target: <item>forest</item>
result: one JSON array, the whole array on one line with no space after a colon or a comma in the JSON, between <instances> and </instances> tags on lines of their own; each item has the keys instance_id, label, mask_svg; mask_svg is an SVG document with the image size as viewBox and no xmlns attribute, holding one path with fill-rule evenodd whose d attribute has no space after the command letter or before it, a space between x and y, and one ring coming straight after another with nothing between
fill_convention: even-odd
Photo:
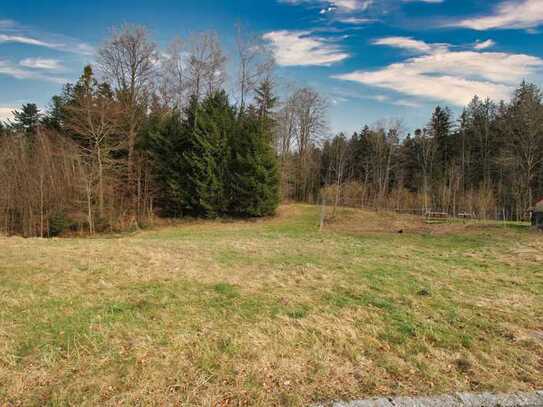
<instances>
[{"instance_id":1,"label":"forest","mask_svg":"<svg viewBox=\"0 0 543 407\"><path fill-rule=\"evenodd\" d=\"M273 55L262 41L238 26L235 55L226 55L215 32L198 33L176 39L162 52L143 26L126 25L116 28L97 51L94 66L85 66L78 82L66 84L44 112L31 102L14 111L13 120L0 125L0 233L47 237L70 233L91 234L132 229L152 224L154 217L259 217L272 215L282 200L420 213L438 211L484 219L525 220L530 207L543 196L543 111L542 90L535 84L523 82L508 101L492 101L475 97L458 118L445 106L437 106L425 127L407 135L401 120L390 119L363 126L357 133L331 135L327 124L328 104L326 97L310 87L297 87L280 92L280 80L274 73Z\"/></svg>"}]
</instances>

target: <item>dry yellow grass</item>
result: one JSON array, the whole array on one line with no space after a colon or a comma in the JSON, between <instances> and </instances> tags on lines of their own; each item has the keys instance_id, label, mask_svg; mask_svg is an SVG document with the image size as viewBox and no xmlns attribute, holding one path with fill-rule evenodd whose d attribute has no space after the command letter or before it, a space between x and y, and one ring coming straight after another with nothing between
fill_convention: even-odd
<instances>
[{"instance_id":1,"label":"dry yellow grass","mask_svg":"<svg viewBox=\"0 0 543 407\"><path fill-rule=\"evenodd\" d=\"M0 238L0 403L18 405L93 405L144 404L167 405L304 405L314 401L382 395L437 394L452 391L495 391L530 390L543 387L543 342L537 334L543 330L543 236L519 225L507 228L482 224L425 225L419 218L342 209L322 233L318 233L318 208L300 205L283 206L276 218L256 221L179 222L129 236L54 240Z\"/></svg>"}]
</instances>

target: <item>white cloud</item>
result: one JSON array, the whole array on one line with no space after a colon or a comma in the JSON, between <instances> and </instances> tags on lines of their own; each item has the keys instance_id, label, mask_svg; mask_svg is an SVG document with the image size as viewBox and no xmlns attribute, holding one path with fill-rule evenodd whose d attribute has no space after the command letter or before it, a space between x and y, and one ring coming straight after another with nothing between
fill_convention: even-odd
<instances>
[{"instance_id":1,"label":"white cloud","mask_svg":"<svg viewBox=\"0 0 543 407\"><path fill-rule=\"evenodd\" d=\"M340 22L340 23L356 25L370 24L376 21L375 19L358 17L342 17L344 18L339 18L336 20Z\"/></svg>"},{"instance_id":2,"label":"white cloud","mask_svg":"<svg viewBox=\"0 0 543 407\"><path fill-rule=\"evenodd\" d=\"M20 65L27 68L37 69L50 70L57 70L64 69L60 61L55 59L35 58L27 58L20 61L19 64Z\"/></svg>"},{"instance_id":3,"label":"white cloud","mask_svg":"<svg viewBox=\"0 0 543 407\"><path fill-rule=\"evenodd\" d=\"M509 0L503 2L497 6L491 15L465 19L452 24L454 26L469 28L482 31L492 29L528 29L537 27L543 24L543 0Z\"/></svg>"},{"instance_id":4,"label":"white cloud","mask_svg":"<svg viewBox=\"0 0 543 407\"><path fill-rule=\"evenodd\" d=\"M0 60L0 75L6 75L18 79L40 80L45 81L63 84L67 82L66 78L62 78L43 74L34 70L30 70L22 68L18 65L13 64L9 61L4 60Z\"/></svg>"},{"instance_id":5,"label":"white cloud","mask_svg":"<svg viewBox=\"0 0 543 407\"><path fill-rule=\"evenodd\" d=\"M366 100L370 100L385 104L413 108L419 108L423 105L414 100L394 98L388 95L380 94L374 94L360 93L352 90L336 88L330 93L330 98L339 102L346 102L351 99Z\"/></svg>"},{"instance_id":6,"label":"white cloud","mask_svg":"<svg viewBox=\"0 0 543 407\"><path fill-rule=\"evenodd\" d=\"M421 104L411 100L403 99L399 99L392 102L392 104L399 106L413 108L420 108L421 106Z\"/></svg>"},{"instance_id":7,"label":"white cloud","mask_svg":"<svg viewBox=\"0 0 543 407\"><path fill-rule=\"evenodd\" d=\"M6 121L13 118L12 111L14 111L16 109L12 107L0 107L0 121Z\"/></svg>"},{"instance_id":8,"label":"white cloud","mask_svg":"<svg viewBox=\"0 0 543 407\"><path fill-rule=\"evenodd\" d=\"M507 98L515 85L524 78L532 74L543 66L543 60L537 57L521 54L515 54L467 51L454 52L442 47L434 48L435 44L427 44L430 50L424 55L411 58L399 63L395 63L376 71L358 71L336 76L339 79L353 81L368 85L389 89L408 95L428 99L444 101L461 106L465 105L476 95L498 100ZM421 51L426 48L418 44L417 49Z\"/></svg>"},{"instance_id":9,"label":"white cloud","mask_svg":"<svg viewBox=\"0 0 543 407\"><path fill-rule=\"evenodd\" d=\"M394 64L383 70L374 72L354 72L350 74L340 75L336 77L339 79L348 80L390 89L409 95L419 97L446 101L461 106L467 104L472 97L477 94L494 99L503 99L511 92L509 87L488 82L475 81L457 77L449 76L444 76L434 77L427 75L422 75L414 71L406 72L406 66L402 64Z\"/></svg>"},{"instance_id":10,"label":"white cloud","mask_svg":"<svg viewBox=\"0 0 543 407\"><path fill-rule=\"evenodd\" d=\"M324 12L329 12L337 10L349 12L364 11L368 9L374 2L374 0L280 0L280 2L295 5L305 4L314 5L320 5L326 7L321 10Z\"/></svg>"},{"instance_id":11,"label":"white cloud","mask_svg":"<svg viewBox=\"0 0 543 407\"><path fill-rule=\"evenodd\" d=\"M338 8L339 10L343 10L351 12L352 11L365 11L373 4L373 0L330 0L330 2L333 6Z\"/></svg>"},{"instance_id":12,"label":"white cloud","mask_svg":"<svg viewBox=\"0 0 543 407\"><path fill-rule=\"evenodd\" d=\"M407 49L424 53L428 53L434 50L439 51L437 50L445 49L449 46L446 44L429 44L423 41L417 40L410 37L386 37L374 41L373 44L378 45L384 45L398 48Z\"/></svg>"},{"instance_id":13,"label":"white cloud","mask_svg":"<svg viewBox=\"0 0 543 407\"><path fill-rule=\"evenodd\" d=\"M310 5L319 5L322 7L321 14L329 12L337 11L346 13L361 12L368 10L373 6L375 6L398 2L398 0L279 0L280 2L295 5L307 4ZM400 0L404 3L416 2L427 3L441 3L445 0Z\"/></svg>"},{"instance_id":14,"label":"white cloud","mask_svg":"<svg viewBox=\"0 0 543 407\"><path fill-rule=\"evenodd\" d=\"M264 34L263 39L270 42L273 50L276 61L279 65L286 66L328 66L346 59L351 55L343 51L340 47L321 38L311 36L311 32L305 31L285 31L275 31Z\"/></svg>"},{"instance_id":15,"label":"white cloud","mask_svg":"<svg viewBox=\"0 0 543 407\"><path fill-rule=\"evenodd\" d=\"M420 2L434 4L439 4L444 2L444 0L401 0L406 3L416 2Z\"/></svg>"},{"instance_id":16,"label":"white cloud","mask_svg":"<svg viewBox=\"0 0 543 407\"><path fill-rule=\"evenodd\" d=\"M0 20L0 43L11 43L34 46L43 47L60 51L86 55L90 55L94 53L93 47L83 42L67 37L59 35L38 33L21 26L11 20Z\"/></svg>"},{"instance_id":17,"label":"white cloud","mask_svg":"<svg viewBox=\"0 0 543 407\"><path fill-rule=\"evenodd\" d=\"M394 99L386 95L382 95L378 94L379 95L374 95L366 97L366 99L369 99L377 101L383 103L385 103L398 106L409 107L413 108L422 106L420 104L414 101L406 99Z\"/></svg>"},{"instance_id":18,"label":"white cloud","mask_svg":"<svg viewBox=\"0 0 543 407\"><path fill-rule=\"evenodd\" d=\"M371 96L370 98L377 101L382 102L388 101L388 97L385 95L374 95L376 96Z\"/></svg>"},{"instance_id":19,"label":"white cloud","mask_svg":"<svg viewBox=\"0 0 543 407\"><path fill-rule=\"evenodd\" d=\"M63 45L61 44L56 44L50 43L43 41L30 37L22 35L16 35L0 34L0 43L18 43L22 44L38 46L50 48L57 48Z\"/></svg>"},{"instance_id":20,"label":"white cloud","mask_svg":"<svg viewBox=\"0 0 543 407\"><path fill-rule=\"evenodd\" d=\"M0 34L0 43L15 43L48 48L66 52L81 54L86 55L90 55L94 52L94 48L86 43L69 41L65 43L40 40L30 36L15 34Z\"/></svg>"},{"instance_id":21,"label":"white cloud","mask_svg":"<svg viewBox=\"0 0 543 407\"><path fill-rule=\"evenodd\" d=\"M494 40L489 39L485 41L478 42L474 45L474 49L479 50L487 49L492 47L496 44Z\"/></svg>"}]
</instances>

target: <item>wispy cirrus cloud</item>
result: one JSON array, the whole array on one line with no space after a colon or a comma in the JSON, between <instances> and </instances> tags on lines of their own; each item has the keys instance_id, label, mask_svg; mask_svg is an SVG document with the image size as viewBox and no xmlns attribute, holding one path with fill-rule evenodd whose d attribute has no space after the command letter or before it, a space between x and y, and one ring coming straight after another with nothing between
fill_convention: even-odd
<instances>
[{"instance_id":1,"label":"wispy cirrus cloud","mask_svg":"<svg viewBox=\"0 0 543 407\"><path fill-rule=\"evenodd\" d=\"M413 108L420 108L422 104L414 100L398 98L383 94L368 94L342 88L335 88L330 91L329 96L332 100L335 100L339 103L347 102L354 99L363 100L370 100L385 104Z\"/></svg>"},{"instance_id":2,"label":"wispy cirrus cloud","mask_svg":"<svg viewBox=\"0 0 543 407\"><path fill-rule=\"evenodd\" d=\"M439 4L444 2L444 0L401 0L405 3L414 3L416 2L434 4Z\"/></svg>"},{"instance_id":3,"label":"wispy cirrus cloud","mask_svg":"<svg viewBox=\"0 0 543 407\"><path fill-rule=\"evenodd\" d=\"M322 10L334 11L335 10L351 12L367 10L370 6L374 4L374 0L280 0L280 2L293 5L300 5L304 4L307 5L323 7Z\"/></svg>"},{"instance_id":4,"label":"wispy cirrus cloud","mask_svg":"<svg viewBox=\"0 0 543 407\"><path fill-rule=\"evenodd\" d=\"M474 46L475 49L477 50L481 50L490 48L496 45L495 41L491 40L493 39L487 39L489 40L482 41L478 41Z\"/></svg>"},{"instance_id":5,"label":"wispy cirrus cloud","mask_svg":"<svg viewBox=\"0 0 543 407\"><path fill-rule=\"evenodd\" d=\"M40 58L27 58L20 61L19 65L23 67L35 69L48 70L56 71L61 70L64 68L60 60L56 59Z\"/></svg>"},{"instance_id":6,"label":"wispy cirrus cloud","mask_svg":"<svg viewBox=\"0 0 543 407\"><path fill-rule=\"evenodd\" d=\"M463 19L447 25L468 28L481 31L493 29L531 29L543 25L543 0L506 0L497 5L489 15L485 15Z\"/></svg>"},{"instance_id":7,"label":"wispy cirrus cloud","mask_svg":"<svg viewBox=\"0 0 543 407\"><path fill-rule=\"evenodd\" d=\"M276 62L282 66L328 66L346 59L351 55L341 47L327 39L315 36L309 31L293 31L283 30L270 32L263 35L263 39L269 42L273 51Z\"/></svg>"},{"instance_id":8,"label":"wispy cirrus cloud","mask_svg":"<svg viewBox=\"0 0 543 407\"><path fill-rule=\"evenodd\" d=\"M378 39L372 42L375 45L383 45L403 49L414 51L422 53L429 53L434 51L445 50L448 48L448 44L429 44L423 41L418 40L408 37L394 36L396 37L387 37Z\"/></svg>"},{"instance_id":9,"label":"wispy cirrus cloud","mask_svg":"<svg viewBox=\"0 0 543 407\"><path fill-rule=\"evenodd\" d=\"M374 4L374 0L330 0L330 4L339 9L345 11L363 11L367 9Z\"/></svg>"},{"instance_id":10,"label":"wispy cirrus cloud","mask_svg":"<svg viewBox=\"0 0 543 407\"><path fill-rule=\"evenodd\" d=\"M49 48L59 48L64 44L57 44L44 41L38 39L23 35L0 34L0 43L15 43L29 45L44 47Z\"/></svg>"},{"instance_id":11,"label":"wispy cirrus cloud","mask_svg":"<svg viewBox=\"0 0 543 407\"><path fill-rule=\"evenodd\" d=\"M420 51L423 55L409 58L402 62L392 64L376 71L358 71L334 76L335 78L391 90L414 97L448 102L460 106L467 104L475 95L500 100L508 97L517 83L543 68L543 59L529 55L494 52L462 51L452 51L443 44L429 44L417 42L407 37L403 43L403 48ZM396 36L394 41L387 39L377 40L374 44L400 47L401 42Z\"/></svg>"},{"instance_id":12,"label":"wispy cirrus cloud","mask_svg":"<svg viewBox=\"0 0 543 407\"><path fill-rule=\"evenodd\" d=\"M387 95L378 94L378 95L369 96L366 98L373 100L383 103L399 106L413 108L417 108L421 106L421 104L413 100L405 99L401 99L393 98Z\"/></svg>"},{"instance_id":13,"label":"wispy cirrus cloud","mask_svg":"<svg viewBox=\"0 0 543 407\"><path fill-rule=\"evenodd\" d=\"M90 45L84 42L71 38L57 34L43 33L38 33L11 20L0 20L0 44L9 43L48 48L63 52L85 55L90 55L94 53L94 48Z\"/></svg>"},{"instance_id":14,"label":"wispy cirrus cloud","mask_svg":"<svg viewBox=\"0 0 543 407\"><path fill-rule=\"evenodd\" d=\"M4 30L12 28L16 26L16 24L13 20L5 19L0 19L0 30Z\"/></svg>"},{"instance_id":15,"label":"wispy cirrus cloud","mask_svg":"<svg viewBox=\"0 0 543 407\"><path fill-rule=\"evenodd\" d=\"M376 22L376 20L372 18L357 17L349 16L345 16L343 17L339 17L338 16L337 21L344 24L357 25L363 25L370 24Z\"/></svg>"},{"instance_id":16,"label":"wispy cirrus cloud","mask_svg":"<svg viewBox=\"0 0 543 407\"><path fill-rule=\"evenodd\" d=\"M12 20L0 20L0 47L4 44L13 44L23 47L32 47L53 50L62 53L66 53L77 54L85 57L94 53L93 47L86 43L72 38L61 35L48 33L42 33L30 28L23 26ZM37 56L28 57L18 62L5 58L0 59L0 74L21 80L38 80L61 84L66 82L66 79L58 76L59 72L64 70L64 66L61 59L56 58Z\"/></svg>"},{"instance_id":17,"label":"wispy cirrus cloud","mask_svg":"<svg viewBox=\"0 0 543 407\"><path fill-rule=\"evenodd\" d=\"M373 8L386 8L392 6L397 5L398 0L278 0L283 3L294 5L307 5L321 8L321 14L332 13L340 13L344 14L365 12ZM436 4L441 3L445 0L399 0L400 3L431 3Z\"/></svg>"},{"instance_id":18,"label":"wispy cirrus cloud","mask_svg":"<svg viewBox=\"0 0 543 407\"><path fill-rule=\"evenodd\" d=\"M15 64L7 60L0 60L0 75L6 75L16 79L41 80L60 84L64 84L68 81L64 78L52 75L45 74L35 70L31 69L26 69L20 65Z\"/></svg>"}]
</instances>

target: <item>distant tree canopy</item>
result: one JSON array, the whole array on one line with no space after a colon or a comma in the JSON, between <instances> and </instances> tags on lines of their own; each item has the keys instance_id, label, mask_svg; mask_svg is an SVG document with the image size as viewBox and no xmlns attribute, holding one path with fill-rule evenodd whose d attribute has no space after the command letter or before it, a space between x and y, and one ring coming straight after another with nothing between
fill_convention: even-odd
<instances>
[{"instance_id":1,"label":"distant tree canopy","mask_svg":"<svg viewBox=\"0 0 543 407\"><path fill-rule=\"evenodd\" d=\"M349 185L344 192L345 199L353 204L402 209L431 209L447 211L456 214L460 212L473 213L480 216L514 219L525 218L527 209L543 196L543 108L541 91L535 84L523 83L515 92L511 101L497 103L475 97L464 110L456 123L448 108L436 107L427 126L403 138L392 137L391 131L397 131L399 126L379 124L370 129L367 125L360 133L355 133L348 142L348 161L340 183ZM333 159L335 143L343 140L344 135L339 135L323 146L321 162L327 167L337 168L337 158ZM364 186L363 191L352 192L352 182ZM321 182L328 185L336 184L324 178L321 173Z\"/></svg>"}]
</instances>

